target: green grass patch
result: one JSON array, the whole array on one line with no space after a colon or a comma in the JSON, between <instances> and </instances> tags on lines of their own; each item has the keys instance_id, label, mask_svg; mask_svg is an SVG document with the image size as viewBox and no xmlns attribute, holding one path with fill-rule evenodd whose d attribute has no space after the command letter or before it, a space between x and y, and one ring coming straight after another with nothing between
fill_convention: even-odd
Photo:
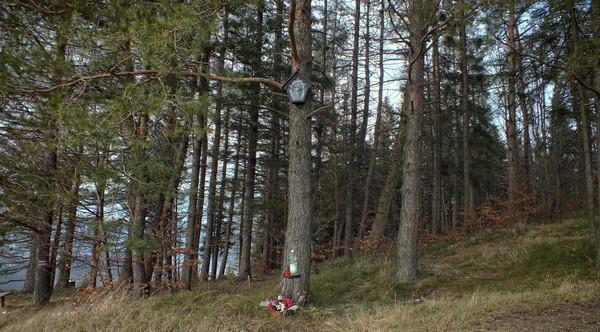
<instances>
[{"instance_id":1,"label":"green grass patch","mask_svg":"<svg viewBox=\"0 0 600 332\"><path fill-rule=\"evenodd\" d=\"M182 290L171 293L158 294L142 300L134 300L125 293L114 292L92 300L74 291L58 291L51 306L37 308L28 304L28 296L18 295L8 302L7 313L0 317L0 328L14 331L31 330L93 330L248 331L315 330L348 331L396 330L409 331L436 330L462 330L476 322L488 319L494 315L544 306L566 300L585 301L600 297L600 281L593 265L594 251L589 239L589 225L580 219L571 219L563 223L544 225L516 225L503 229L489 229L470 235L461 241L436 243L422 248L418 272L419 280L416 284L403 284L396 281L395 257L391 255L384 257L363 256L348 260L338 259L319 265L320 273L311 275L311 304L293 316L280 319L271 317L265 309L258 306L259 301L278 295L279 289L279 274L257 275L252 283L227 281L196 284L192 292Z\"/></svg>"}]
</instances>

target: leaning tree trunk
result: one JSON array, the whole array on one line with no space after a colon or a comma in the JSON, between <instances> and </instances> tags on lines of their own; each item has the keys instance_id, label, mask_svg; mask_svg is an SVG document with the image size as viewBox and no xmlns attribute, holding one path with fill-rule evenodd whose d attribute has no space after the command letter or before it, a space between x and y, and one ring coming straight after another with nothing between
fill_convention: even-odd
<instances>
[{"instance_id":1,"label":"leaning tree trunk","mask_svg":"<svg viewBox=\"0 0 600 332\"><path fill-rule=\"evenodd\" d=\"M290 106L289 125L289 154L288 187L289 206L284 251L283 266L286 270L290 262L290 254L293 249L297 259L299 278L292 279L284 278L282 282L282 295L290 297L301 305L308 299L310 279L311 253L311 215L312 211L311 184L311 155L310 151L311 137L310 123L311 99L310 95L304 104ZM289 27L292 50L292 70L297 71L310 80L312 68L310 59L312 58L311 31L311 0L293 0L290 9L290 22Z\"/></svg>"}]
</instances>

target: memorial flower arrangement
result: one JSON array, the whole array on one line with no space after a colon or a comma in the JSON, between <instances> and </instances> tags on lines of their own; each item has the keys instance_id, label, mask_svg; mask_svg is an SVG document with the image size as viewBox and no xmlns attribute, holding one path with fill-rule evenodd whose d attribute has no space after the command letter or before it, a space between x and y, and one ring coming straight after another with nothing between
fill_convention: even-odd
<instances>
[{"instance_id":1,"label":"memorial flower arrangement","mask_svg":"<svg viewBox=\"0 0 600 332\"><path fill-rule=\"evenodd\" d=\"M298 309L298 305L294 303L292 299L287 297L284 298L283 296L279 295L277 299L271 299L261 302L261 306L265 306L270 313L274 316L278 317L286 314L290 312Z\"/></svg>"}]
</instances>

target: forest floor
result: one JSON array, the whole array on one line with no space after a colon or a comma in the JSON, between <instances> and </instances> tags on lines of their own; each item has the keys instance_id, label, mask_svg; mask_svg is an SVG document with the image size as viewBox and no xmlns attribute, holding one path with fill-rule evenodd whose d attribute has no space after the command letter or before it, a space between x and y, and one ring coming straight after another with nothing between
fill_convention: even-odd
<instances>
[{"instance_id":1,"label":"forest floor","mask_svg":"<svg viewBox=\"0 0 600 332\"><path fill-rule=\"evenodd\" d=\"M256 276L252 284L227 281L195 285L193 292L182 291L157 295L141 300L133 300L122 290L90 295L83 290L57 292L49 306L38 308L31 306L29 296L18 295L7 298L7 306L0 310L0 329L11 331L109 331L116 330L139 331L525 331L600 331L600 276L593 268L593 251L589 239L589 225L581 219L569 219L561 223L542 225L514 225L499 229L490 229L474 233L457 240L448 240L425 246L421 249L419 283L411 286L394 282L394 258L392 254L358 257L349 262L339 260L323 263L318 266L319 273L311 276L311 304L292 316L275 318L258 305L260 301L276 295L278 291L278 276L274 274Z\"/></svg>"}]
</instances>

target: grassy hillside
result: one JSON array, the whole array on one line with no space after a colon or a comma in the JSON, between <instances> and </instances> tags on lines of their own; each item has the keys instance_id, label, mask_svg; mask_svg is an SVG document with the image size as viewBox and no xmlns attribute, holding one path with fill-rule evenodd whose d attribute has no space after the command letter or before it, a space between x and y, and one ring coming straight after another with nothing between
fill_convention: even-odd
<instances>
[{"instance_id":1,"label":"grassy hillside","mask_svg":"<svg viewBox=\"0 0 600 332\"><path fill-rule=\"evenodd\" d=\"M313 276L311 286L311 305L292 317L273 318L257 304L262 300L277 294L277 275L261 275L251 285L226 282L196 286L193 292L183 291L155 296L137 301L118 291L101 295L84 295L81 291L56 294L53 305L40 309L29 306L29 297L19 296L10 298L0 317L0 328L10 331L44 331L67 330L85 331L106 330L155 331L302 331L306 330L349 331L447 331L530 330L534 331L571 330L600 331L600 280L592 265L593 260L587 223L574 219L559 224L532 226L517 225L504 229L483 231L456 242L444 242L424 247L421 251L419 282L413 287L394 282L393 256L355 258L352 262L334 261L319 265L320 273Z\"/></svg>"}]
</instances>

